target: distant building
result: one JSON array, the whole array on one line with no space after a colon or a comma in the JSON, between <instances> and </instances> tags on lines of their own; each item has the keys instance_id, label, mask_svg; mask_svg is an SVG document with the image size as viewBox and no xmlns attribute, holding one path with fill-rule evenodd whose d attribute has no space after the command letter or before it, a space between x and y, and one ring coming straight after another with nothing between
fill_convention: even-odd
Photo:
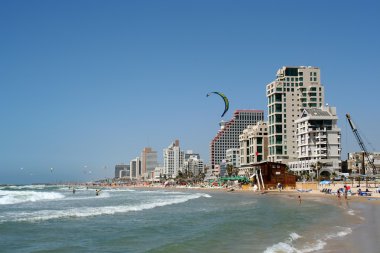
<instances>
[{"instance_id":1,"label":"distant building","mask_svg":"<svg viewBox=\"0 0 380 253\"><path fill-rule=\"evenodd\" d=\"M330 176L334 173L338 173L341 169L341 161L340 157L341 153L341 136L340 129L337 125L336 107L322 107L320 108L314 108L304 109L299 119L295 121L297 128L296 132L297 148L297 161L288 163L290 170L295 172L308 171L314 171L320 175L323 174Z\"/></svg>"},{"instance_id":2,"label":"distant building","mask_svg":"<svg viewBox=\"0 0 380 253\"><path fill-rule=\"evenodd\" d=\"M183 167L184 156L184 152L182 151L181 150L179 144L179 140L175 140L169 147L163 150L164 164L164 174L169 178L175 178L178 174L179 171L182 171Z\"/></svg>"},{"instance_id":3,"label":"distant building","mask_svg":"<svg viewBox=\"0 0 380 253\"><path fill-rule=\"evenodd\" d=\"M186 159L185 159L183 167L184 168L184 172L186 172L191 176L197 176L201 173L204 173L204 165L203 161L199 158L199 155L195 154L196 155L191 155Z\"/></svg>"},{"instance_id":4,"label":"distant building","mask_svg":"<svg viewBox=\"0 0 380 253\"><path fill-rule=\"evenodd\" d=\"M324 105L324 88L321 83L320 74L320 69L316 67L307 67L302 66L298 67L283 67L277 71L277 75L275 80L266 86L268 102L268 115L269 153L268 160L274 162L281 162L285 163L297 160L297 140L296 135L297 127L295 122L303 110L307 108L318 108Z\"/></svg>"},{"instance_id":5,"label":"distant building","mask_svg":"<svg viewBox=\"0 0 380 253\"><path fill-rule=\"evenodd\" d=\"M216 165L220 165L222 161L226 159L226 150L233 148L239 148L239 136L248 125L254 125L259 121L263 121L264 115L264 110L236 110L233 117L230 121L220 123L221 128L213 139L210 144L210 158L211 168L213 169Z\"/></svg>"},{"instance_id":6,"label":"distant building","mask_svg":"<svg viewBox=\"0 0 380 253\"><path fill-rule=\"evenodd\" d=\"M231 165L235 168L241 167L240 166L240 149L238 148L231 148L226 150L226 155L225 164L227 165ZM223 161L221 165L222 167L223 165ZM225 174L223 173L222 173L223 175ZM225 165L224 167L226 167Z\"/></svg>"},{"instance_id":7,"label":"distant building","mask_svg":"<svg viewBox=\"0 0 380 253\"><path fill-rule=\"evenodd\" d=\"M368 163L368 159L364 156L363 156L363 152L353 152L348 154L348 158L347 163L348 171L355 174L357 173L359 174L372 173L372 168L370 167ZM370 152L369 154L369 158L375 166L379 172L380 167L380 152ZM363 163L363 159L364 157L364 164ZM363 166L364 166L364 170L363 171Z\"/></svg>"},{"instance_id":8,"label":"distant building","mask_svg":"<svg viewBox=\"0 0 380 253\"><path fill-rule=\"evenodd\" d=\"M266 122L259 121L256 125L251 125L247 127L239 137L240 143L240 162L241 166L245 166L250 164L257 163L262 161L267 160L268 154L268 127Z\"/></svg>"},{"instance_id":9,"label":"distant building","mask_svg":"<svg viewBox=\"0 0 380 253\"><path fill-rule=\"evenodd\" d=\"M158 166L157 157L157 152L153 150L149 147L145 147L142 152L141 155L141 168L142 176L147 179L147 178L151 178L152 174L157 166Z\"/></svg>"},{"instance_id":10,"label":"distant building","mask_svg":"<svg viewBox=\"0 0 380 253\"><path fill-rule=\"evenodd\" d=\"M115 177L113 178L117 179L122 177L126 177L123 175L127 175L127 173L129 173L130 166L129 165L119 164L117 165L115 165Z\"/></svg>"},{"instance_id":11,"label":"distant building","mask_svg":"<svg viewBox=\"0 0 380 253\"><path fill-rule=\"evenodd\" d=\"M141 161L139 157L136 157L136 158L130 161L130 178L133 179L140 179L142 175L141 165Z\"/></svg>"}]
</instances>

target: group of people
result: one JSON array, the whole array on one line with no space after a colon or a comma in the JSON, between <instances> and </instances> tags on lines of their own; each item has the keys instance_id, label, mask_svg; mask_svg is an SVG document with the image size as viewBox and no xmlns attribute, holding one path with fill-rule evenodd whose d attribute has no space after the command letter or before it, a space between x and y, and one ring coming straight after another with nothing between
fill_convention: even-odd
<instances>
[{"instance_id":1,"label":"group of people","mask_svg":"<svg viewBox=\"0 0 380 253\"><path fill-rule=\"evenodd\" d=\"M95 191L96 196L100 196L99 195L101 191L100 189L96 189L96 193ZM72 193L75 194L76 193L76 189L73 187ZM70 190L70 187L69 188Z\"/></svg>"},{"instance_id":2,"label":"group of people","mask_svg":"<svg viewBox=\"0 0 380 253\"><path fill-rule=\"evenodd\" d=\"M341 196L341 194L343 194L345 199L347 199L348 193L349 189L350 191L350 186L344 185L344 188L341 188L337 190L337 195L339 199Z\"/></svg>"}]
</instances>

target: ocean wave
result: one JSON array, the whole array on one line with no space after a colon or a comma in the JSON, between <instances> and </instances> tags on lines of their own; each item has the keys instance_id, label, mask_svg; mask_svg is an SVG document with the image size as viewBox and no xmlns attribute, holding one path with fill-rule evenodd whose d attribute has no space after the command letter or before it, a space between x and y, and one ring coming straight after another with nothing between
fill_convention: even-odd
<instances>
[{"instance_id":1,"label":"ocean wave","mask_svg":"<svg viewBox=\"0 0 380 253\"><path fill-rule=\"evenodd\" d=\"M29 222L44 221L53 219L72 218L78 218L95 216L104 215L109 215L121 213L125 213L135 211L139 211L176 204L183 203L193 199L196 199L202 197L207 197L203 194L191 194L193 195L181 196L177 196L171 199L157 199L152 202L142 203L131 206L125 205L112 206L94 207L88 207L74 208L63 210L42 210L33 212L6 213L0 217L0 223L9 222Z\"/></svg>"},{"instance_id":2,"label":"ocean wave","mask_svg":"<svg viewBox=\"0 0 380 253\"><path fill-rule=\"evenodd\" d=\"M18 185L20 186L14 185L7 185L9 186L4 186L0 187L0 190L21 190L25 189L40 190L44 189L47 186L45 185Z\"/></svg>"},{"instance_id":3,"label":"ocean wave","mask_svg":"<svg viewBox=\"0 0 380 253\"><path fill-rule=\"evenodd\" d=\"M289 238L284 242L280 242L269 247L263 252L266 253L285 253L302 252L298 250L293 246L293 241L295 241L300 238L302 238L303 237L294 232L293 232L289 234Z\"/></svg>"},{"instance_id":4,"label":"ocean wave","mask_svg":"<svg viewBox=\"0 0 380 253\"><path fill-rule=\"evenodd\" d=\"M327 243L326 241L336 238L341 237L347 236L348 234L352 233L352 229L347 227L336 227L337 231L329 233L322 238L318 239L314 242L305 244L302 248L296 248L293 244L293 242L302 237L296 233L291 233L288 240L273 245L267 248L263 253L304 253L317 252L323 249Z\"/></svg>"},{"instance_id":5,"label":"ocean wave","mask_svg":"<svg viewBox=\"0 0 380 253\"><path fill-rule=\"evenodd\" d=\"M33 202L47 200L52 200L61 199L65 197L63 194L54 192L48 192L26 191L8 191L0 190L0 205L7 205L20 203L27 202Z\"/></svg>"},{"instance_id":6,"label":"ocean wave","mask_svg":"<svg viewBox=\"0 0 380 253\"><path fill-rule=\"evenodd\" d=\"M324 239L329 240L329 239L333 239L339 237L343 237L347 235L352 233L352 229L348 227L335 227L339 230L338 231L327 234Z\"/></svg>"}]
</instances>

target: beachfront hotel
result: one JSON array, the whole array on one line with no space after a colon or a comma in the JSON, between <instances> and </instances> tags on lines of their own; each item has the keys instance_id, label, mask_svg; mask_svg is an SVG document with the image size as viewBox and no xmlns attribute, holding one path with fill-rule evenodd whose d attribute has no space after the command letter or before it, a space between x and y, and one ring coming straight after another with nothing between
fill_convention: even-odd
<instances>
[{"instance_id":1,"label":"beachfront hotel","mask_svg":"<svg viewBox=\"0 0 380 253\"><path fill-rule=\"evenodd\" d=\"M214 169L216 165L221 165L222 161L226 159L226 153L227 149L235 148L239 148L239 136L248 125L253 125L260 121L263 121L264 115L264 110L236 110L231 120L227 122L222 121L220 124L220 129L217 134L213 139L210 144L210 157L211 169Z\"/></svg>"},{"instance_id":2,"label":"beachfront hotel","mask_svg":"<svg viewBox=\"0 0 380 253\"><path fill-rule=\"evenodd\" d=\"M318 108L314 108L304 109L299 119L295 121L297 128L296 132L297 152L298 161L294 162L289 162L288 167L293 171L299 174L303 171L315 171L318 177L321 175L329 176L340 171L341 167L341 162L340 158L341 154L341 131L337 124L338 119L335 107L324 107Z\"/></svg>"},{"instance_id":3,"label":"beachfront hotel","mask_svg":"<svg viewBox=\"0 0 380 253\"><path fill-rule=\"evenodd\" d=\"M324 103L324 88L320 81L320 69L316 67L310 67L301 66L299 67L282 67L277 72L276 79L265 87L268 101L268 119L269 153L268 160L274 162L280 162L285 163L297 160L297 142L296 133L297 129L295 121L297 120L304 109L309 108L320 108Z\"/></svg>"},{"instance_id":4,"label":"beachfront hotel","mask_svg":"<svg viewBox=\"0 0 380 253\"><path fill-rule=\"evenodd\" d=\"M268 155L268 127L266 122L259 121L256 125L249 125L243 132L239 137L240 147L240 165L244 166L260 162L267 159Z\"/></svg>"}]
</instances>

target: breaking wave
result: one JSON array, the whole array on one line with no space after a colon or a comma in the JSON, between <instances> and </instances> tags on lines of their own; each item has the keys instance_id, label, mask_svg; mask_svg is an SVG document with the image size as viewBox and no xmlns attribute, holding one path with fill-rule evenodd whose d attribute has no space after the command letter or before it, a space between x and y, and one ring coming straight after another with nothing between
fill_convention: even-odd
<instances>
[{"instance_id":1,"label":"breaking wave","mask_svg":"<svg viewBox=\"0 0 380 253\"><path fill-rule=\"evenodd\" d=\"M159 198L151 202L143 203L138 204L129 206L127 205L110 206L96 207L88 207L74 208L63 210L42 210L33 212L5 213L5 216L0 216L0 223L7 222L32 222L49 220L53 219L72 218L78 218L95 216L104 215L110 215L114 214L131 212L136 211L134 212L170 205L182 203L186 202L190 200L195 199L202 197L208 197L208 194L191 194L193 195L178 196L172 199L167 199Z\"/></svg>"},{"instance_id":2,"label":"breaking wave","mask_svg":"<svg viewBox=\"0 0 380 253\"><path fill-rule=\"evenodd\" d=\"M303 247L297 248L296 247L293 242L303 237L295 233L290 233L288 240L273 245L267 248L263 253L302 253L317 252L323 249L327 243L326 241L336 238L347 236L348 234L352 233L352 229L345 227L335 227L339 230L336 232L332 232L325 235L320 239L318 239L314 242L305 244Z\"/></svg>"},{"instance_id":3,"label":"breaking wave","mask_svg":"<svg viewBox=\"0 0 380 253\"><path fill-rule=\"evenodd\" d=\"M16 204L26 202L33 202L46 200L50 200L61 199L65 197L63 194L54 192L48 192L26 191L14 191L0 190L0 205L5 205Z\"/></svg>"}]
</instances>

